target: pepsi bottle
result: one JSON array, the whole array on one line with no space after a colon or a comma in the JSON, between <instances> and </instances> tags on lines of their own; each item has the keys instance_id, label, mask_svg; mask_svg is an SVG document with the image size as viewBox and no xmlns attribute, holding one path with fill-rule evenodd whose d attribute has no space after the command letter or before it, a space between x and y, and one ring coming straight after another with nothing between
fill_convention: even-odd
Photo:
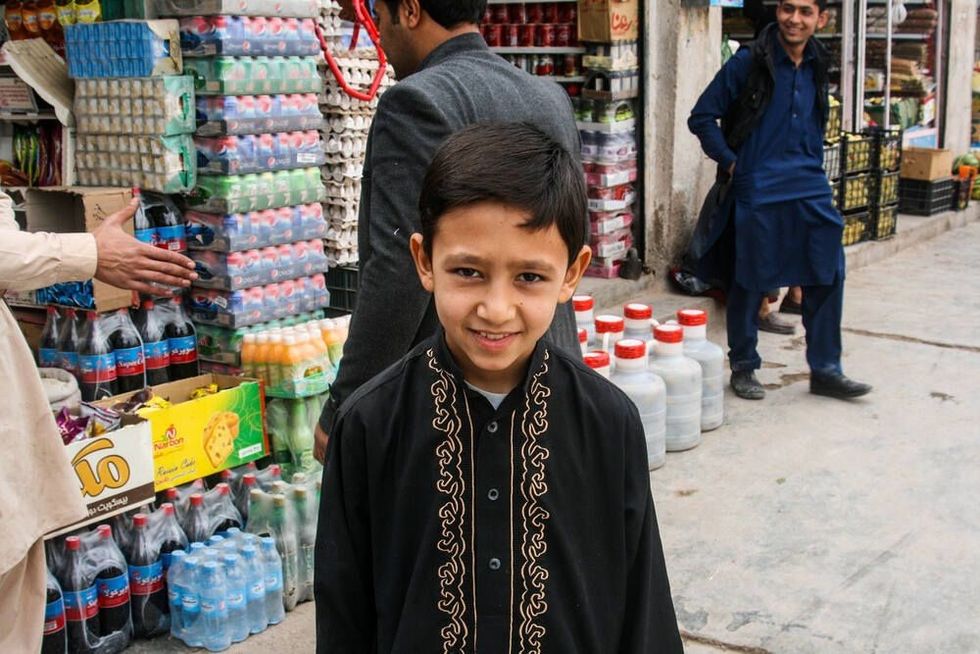
<instances>
[{"instance_id":1,"label":"pepsi bottle","mask_svg":"<svg viewBox=\"0 0 980 654\"><path fill-rule=\"evenodd\" d=\"M170 381L168 369L170 365L170 357L169 342L165 334L165 324L160 315L155 303L151 300L145 300L142 305L141 311L137 313L137 328L142 339L145 358L146 378L146 385L151 386L164 384Z\"/></svg>"},{"instance_id":2,"label":"pepsi bottle","mask_svg":"<svg viewBox=\"0 0 980 654\"><path fill-rule=\"evenodd\" d=\"M88 311L86 325L79 350L80 389L83 401L92 401L106 398L117 394L117 382L116 363L109 336L105 331L97 313Z\"/></svg>"},{"instance_id":3,"label":"pepsi bottle","mask_svg":"<svg viewBox=\"0 0 980 654\"><path fill-rule=\"evenodd\" d=\"M67 644L65 610L63 596L60 586L49 570L47 574L46 607L41 654L67 654Z\"/></svg>"},{"instance_id":4,"label":"pepsi bottle","mask_svg":"<svg viewBox=\"0 0 980 654\"><path fill-rule=\"evenodd\" d=\"M141 390L146 386L144 350L139 333L131 319L128 309L122 308L117 313L119 327L112 334L110 340L113 349L116 362L117 386L117 393L129 393Z\"/></svg>"},{"instance_id":5,"label":"pepsi bottle","mask_svg":"<svg viewBox=\"0 0 980 654\"><path fill-rule=\"evenodd\" d=\"M165 585L163 563L159 555L159 550L153 543L148 528L148 515L140 513L133 517L134 536L129 557L129 574L131 594L131 605L134 633L137 638L150 638L169 632L169 600Z\"/></svg>"},{"instance_id":6,"label":"pepsi bottle","mask_svg":"<svg viewBox=\"0 0 980 654\"><path fill-rule=\"evenodd\" d=\"M184 311L182 304L178 299L171 303L175 313L173 318L167 325L165 331L168 341L170 356L169 376L172 381L193 377L199 375L199 367L197 355L197 341L194 327Z\"/></svg>"},{"instance_id":7,"label":"pepsi bottle","mask_svg":"<svg viewBox=\"0 0 980 654\"><path fill-rule=\"evenodd\" d=\"M58 338L62 322L63 322L57 311L54 307L48 307L46 311L47 315L45 325L41 334L38 352L38 366L48 368L59 367L58 344Z\"/></svg>"},{"instance_id":8,"label":"pepsi bottle","mask_svg":"<svg viewBox=\"0 0 980 654\"><path fill-rule=\"evenodd\" d=\"M130 591L128 574L121 553L114 541L112 529L109 525L100 525L97 530L100 546L107 553L115 550L115 556L105 557L96 578L96 583L99 607L99 634L103 639L118 633L129 633L130 625Z\"/></svg>"},{"instance_id":9,"label":"pepsi bottle","mask_svg":"<svg viewBox=\"0 0 980 654\"><path fill-rule=\"evenodd\" d=\"M62 570L62 583L66 623L66 634L69 650L74 653L83 654L96 654L99 641L98 629L99 617L98 597L94 578L90 579L86 575L80 538L75 535L65 538L66 556Z\"/></svg>"}]
</instances>

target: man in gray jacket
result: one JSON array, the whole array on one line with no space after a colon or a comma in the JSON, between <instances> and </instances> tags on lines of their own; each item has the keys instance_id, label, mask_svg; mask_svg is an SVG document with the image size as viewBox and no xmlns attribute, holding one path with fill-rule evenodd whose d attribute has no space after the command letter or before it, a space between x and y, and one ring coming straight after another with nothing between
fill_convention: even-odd
<instances>
[{"instance_id":1,"label":"man in gray jacket","mask_svg":"<svg viewBox=\"0 0 980 654\"><path fill-rule=\"evenodd\" d=\"M432 299L417 280L409 249L410 236L419 230L418 201L424 174L442 140L468 125L481 122L531 122L557 140L578 159L580 143L569 98L558 84L529 75L489 50L477 27L488 0L376 0L374 11L383 46L399 82L381 97L369 136L363 174L358 226L360 273L357 301L342 364L316 431L316 458L322 462L335 411L358 387L395 362L434 332L438 324ZM572 352L579 352L573 311L568 303L559 307L548 337L557 345Z\"/></svg>"}]
</instances>

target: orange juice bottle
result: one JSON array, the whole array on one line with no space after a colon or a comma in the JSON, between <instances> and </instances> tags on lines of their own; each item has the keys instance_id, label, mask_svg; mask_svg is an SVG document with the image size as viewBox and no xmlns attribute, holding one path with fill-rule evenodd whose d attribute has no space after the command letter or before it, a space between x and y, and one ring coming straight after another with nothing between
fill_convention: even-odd
<instances>
[{"instance_id":1,"label":"orange juice bottle","mask_svg":"<svg viewBox=\"0 0 980 654\"><path fill-rule=\"evenodd\" d=\"M297 336L290 334L283 337L283 353L279 360L282 371L282 385L285 389L292 390L295 388L297 382L303 380L304 357L305 355L303 346L297 341Z\"/></svg>"},{"instance_id":2,"label":"orange juice bottle","mask_svg":"<svg viewBox=\"0 0 980 654\"><path fill-rule=\"evenodd\" d=\"M282 383L284 378L283 369L283 363L285 356L285 350L284 337L278 332L273 332L269 338L270 343L266 365L267 370L268 382L270 388L278 388Z\"/></svg>"},{"instance_id":3,"label":"orange juice bottle","mask_svg":"<svg viewBox=\"0 0 980 654\"><path fill-rule=\"evenodd\" d=\"M258 378L255 363L255 353L257 345L255 334L245 334L242 341L241 358L241 365L243 376L251 378Z\"/></svg>"},{"instance_id":4,"label":"orange juice bottle","mask_svg":"<svg viewBox=\"0 0 980 654\"><path fill-rule=\"evenodd\" d=\"M12 0L5 5L5 20L7 29L10 36L11 40L19 40L28 38L24 29L22 11L22 3L18 0Z\"/></svg>"},{"instance_id":5,"label":"orange juice bottle","mask_svg":"<svg viewBox=\"0 0 980 654\"><path fill-rule=\"evenodd\" d=\"M24 38L36 38L41 36L41 32L38 17L38 8L35 0L26 0L22 5L21 11L23 27L26 34Z\"/></svg>"}]
</instances>

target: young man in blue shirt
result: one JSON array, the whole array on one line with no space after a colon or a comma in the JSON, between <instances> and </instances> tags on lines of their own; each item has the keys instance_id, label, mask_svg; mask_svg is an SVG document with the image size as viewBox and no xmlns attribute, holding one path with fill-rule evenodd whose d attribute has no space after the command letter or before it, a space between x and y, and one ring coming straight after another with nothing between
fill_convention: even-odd
<instances>
[{"instance_id":1,"label":"young man in blue shirt","mask_svg":"<svg viewBox=\"0 0 980 654\"><path fill-rule=\"evenodd\" d=\"M766 28L752 46L740 50L716 76L696 104L689 119L689 128L700 140L705 153L719 163L719 180L708 199L714 208L706 214L708 247L701 261L700 277L729 280L727 318L732 387L739 397L761 400L766 393L753 372L762 365L757 351L759 303L769 289L791 286L803 286L803 323L805 328L811 392L841 399L859 397L870 392L871 386L848 379L841 369L841 321L845 264L842 243L843 220L832 204L832 195L823 168L823 136L828 113L827 51L812 35L827 23L826 0L781 0L777 6L777 22Z\"/></svg>"}]
</instances>

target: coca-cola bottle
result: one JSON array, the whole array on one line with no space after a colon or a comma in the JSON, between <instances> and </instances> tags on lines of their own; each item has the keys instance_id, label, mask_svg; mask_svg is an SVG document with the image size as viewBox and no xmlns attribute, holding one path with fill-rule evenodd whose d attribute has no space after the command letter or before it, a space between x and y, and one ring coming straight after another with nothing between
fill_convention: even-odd
<instances>
[{"instance_id":1,"label":"coca-cola bottle","mask_svg":"<svg viewBox=\"0 0 980 654\"><path fill-rule=\"evenodd\" d=\"M48 570L47 581L45 617L41 654L67 654L67 644L65 610L63 596L60 586L52 574Z\"/></svg>"},{"instance_id":2,"label":"coca-cola bottle","mask_svg":"<svg viewBox=\"0 0 980 654\"><path fill-rule=\"evenodd\" d=\"M136 323L139 334L142 339L145 357L146 377L146 382L148 386L164 384L170 381L168 369L170 364L170 357L169 342L165 333L165 322L161 317L154 301L148 299L142 303L141 311L137 313Z\"/></svg>"},{"instance_id":3,"label":"coca-cola bottle","mask_svg":"<svg viewBox=\"0 0 980 654\"><path fill-rule=\"evenodd\" d=\"M214 505L216 514L221 516L221 520L216 526L214 530L216 534L224 535L229 528L236 528L240 529L244 526L239 512L233 502L229 484L223 482L216 485L213 491L210 492L208 497Z\"/></svg>"},{"instance_id":4,"label":"coca-cola bottle","mask_svg":"<svg viewBox=\"0 0 980 654\"><path fill-rule=\"evenodd\" d=\"M144 352L139 332L131 320L128 309L122 308L117 311L118 328L112 333L110 340L116 361L117 389L118 393L129 393L138 391L144 388L146 384Z\"/></svg>"},{"instance_id":5,"label":"coca-cola bottle","mask_svg":"<svg viewBox=\"0 0 980 654\"><path fill-rule=\"evenodd\" d=\"M114 637L114 641L127 642L130 631L130 592L129 579L124 558L113 538L112 528L108 525L100 525L97 529L99 540L98 546L102 554L96 579L99 607L99 634L104 639L119 634L123 635Z\"/></svg>"},{"instance_id":6,"label":"coca-cola bottle","mask_svg":"<svg viewBox=\"0 0 980 654\"><path fill-rule=\"evenodd\" d=\"M157 245L162 248L177 252L184 252L187 248L185 228L183 217L179 210L170 198L163 194L144 191L141 199L146 211L159 239Z\"/></svg>"},{"instance_id":7,"label":"coca-cola bottle","mask_svg":"<svg viewBox=\"0 0 980 654\"><path fill-rule=\"evenodd\" d=\"M71 652L82 654L96 654L99 640L98 630L99 616L98 596L94 577L89 576L85 568L80 537L70 536L65 539L66 549L61 581L64 599L68 647Z\"/></svg>"},{"instance_id":8,"label":"coca-cola bottle","mask_svg":"<svg viewBox=\"0 0 980 654\"><path fill-rule=\"evenodd\" d=\"M168 502L160 505L160 512L163 516L157 531L160 544L160 554L163 561L165 576L169 569L171 564L171 556L173 552L186 548L188 544L187 538L177 520L174 504Z\"/></svg>"},{"instance_id":9,"label":"coca-cola bottle","mask_svg":"<svg viewBox=\"0 0 980 654\"><path fill-rule=\"evenodd\" d=\"M144 205L144 201L140 189L133 188L133 197L140 199L140 203L134 215L134 234L135 238L147 244L154 246L159 246L160 239L156 229Z\"/></svg>"},{"instance_id":10,"label":"coca-cola bottle","mask_svg":"<svg viewBox=\"0 0 980 654\"><path fill-rule=\"evenodd\" d=\"M213 535L213 531L210 526L210 518L204 504L204 495L200 493L195 493L190 496L190 504L184 520L184 531L190 543L200 542L204 543Z\"/></svg>"},{"instance_id":11,"label":"coca-cola bottle","mask_svg":"<svg viewBox=\"0 0 980 654\"><path fill-rule=\"evenodd\" d=\"M134 536L129 556L129 569L134 635L138 638L149 638L169 632L169 601L165 585L163 563L159 554L159 547L154 544L148 529L148 515L140 513L133 517Z\"/></svg>"},{"instance_id":12,"label":"coca-cola bottle","mask_svg":"<svg viewBox=\"0 0 980 654\"><path fill-rule=\"evenodd\" d=\"M182 304L179 299L172 301L171 305L174 311L174 317L166 326L165 331L168 341L170 356L169 377L174 381L199 375L196 333L193 325L184 311Z\"/></svg>"},{"instance_id":13,"label":"coca-cola bottle","mask_svg":"<svg viewBox=\"0 0 980 654\"><path fill-rule=\"evenodd\" d=\"M82 322L75 309L67 309L62 324L57 341L58 358L59 360L58 367L66 370L76 376L80 377L78 357L78 351L80 344L80 335L83 326Z\"/></svg>"},{"instance_id":14,"label":"coca-cola bottle","mask_svg":"<svg viewBox=\"0 0 980 654\"><path fill-rule=\"evenodd\" d=\"M55 307L48 307L46 311L47 315L45 324L40 339L38 351L38 366L50 368L55 367L59 367L58 346L58 338L62 321Z\"/></svg>"},{"instance_id":15,"label":"coca-cola bottle","mask_svg":"<svg viewBox=\"0 0 980 654\"><path fill-rule=\"evenodd\" d=\"M94 312L88 312L86 325L79 350L80 388L83 401L92 401L117 395L117 376L115 359L108 335L104 329L98 315Z\"/></svg>"}]
</instances>

